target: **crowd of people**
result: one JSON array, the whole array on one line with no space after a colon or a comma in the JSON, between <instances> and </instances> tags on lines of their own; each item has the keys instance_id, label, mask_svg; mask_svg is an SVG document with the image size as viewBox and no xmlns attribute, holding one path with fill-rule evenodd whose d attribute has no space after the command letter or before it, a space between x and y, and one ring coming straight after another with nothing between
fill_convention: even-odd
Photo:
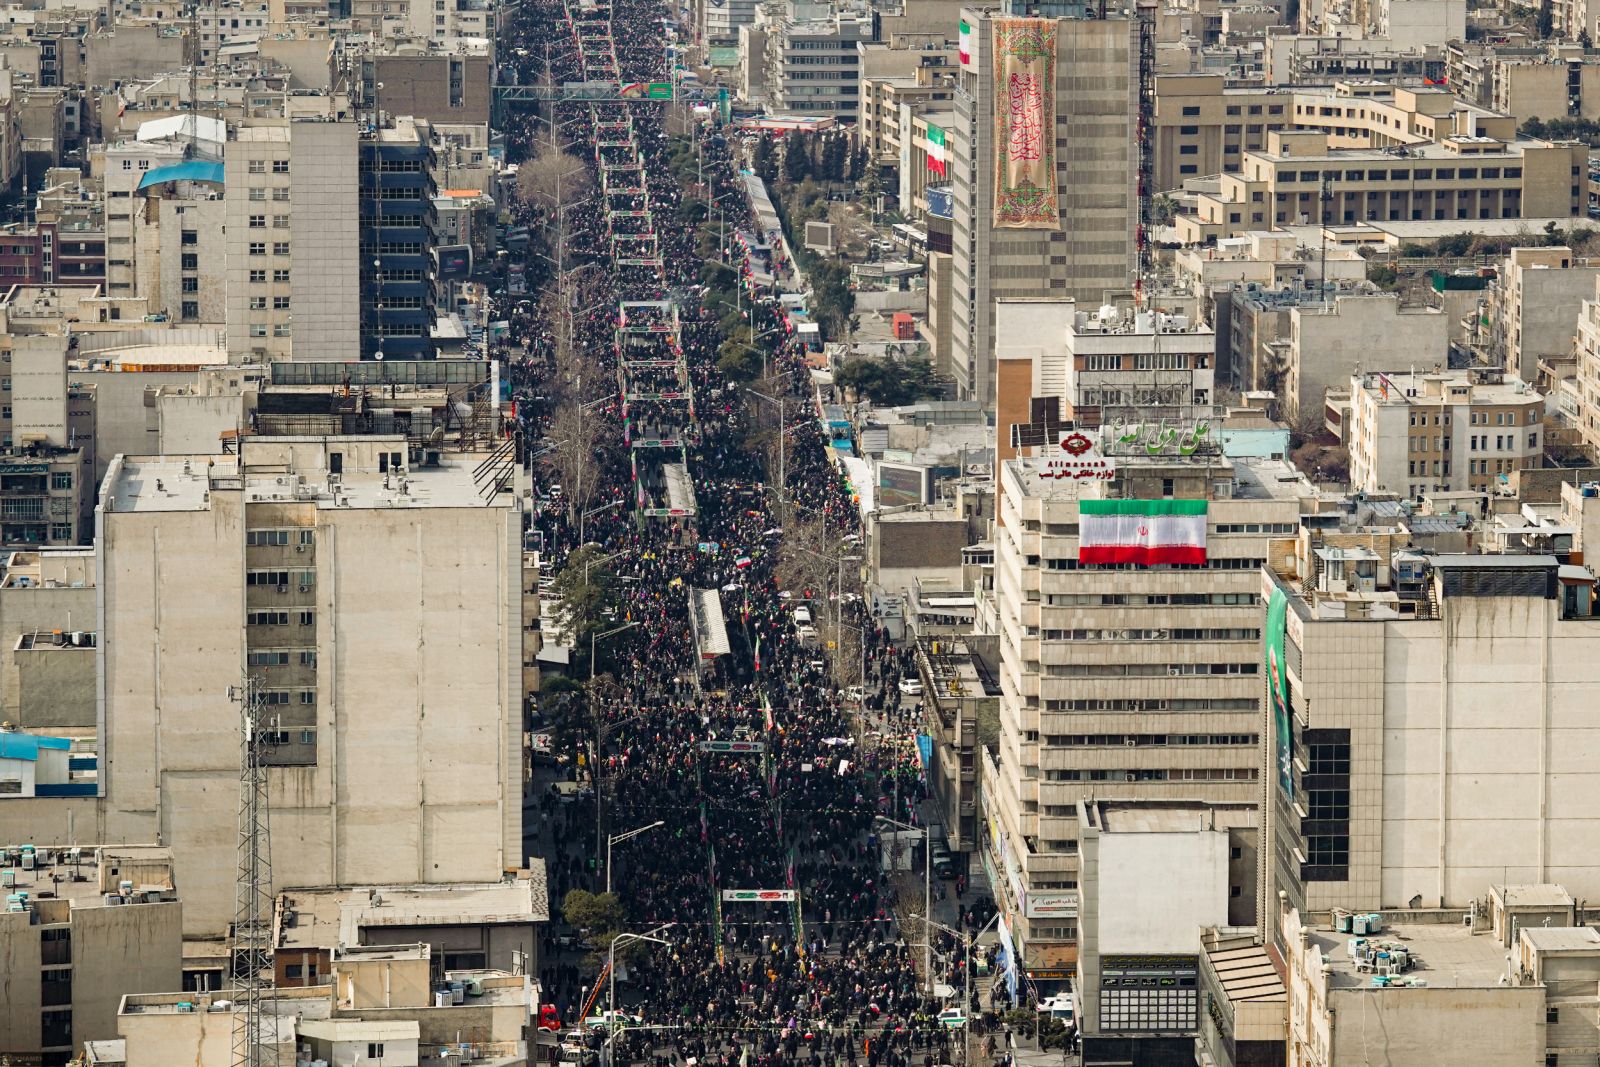
<instances>
[{"instance_id":1,"label":"crowd of people","mask_svg":"<svg viewBox=\"0 0 1600 1067\"><path fill-rule=\"evenodd\" d=\"M706 306L694 226L674 224L685 193L673 176L663 104L570 101L543 115L512 116L506 131L509 155L524 156L553 123L570 137L588 138L597 195L561 211L562 263L599 265L574 278L571 323L551 321L548 301L506 295L494 312L510 326L498 348L536 468L568 342L604 371L576 396L610 432L593 459L598 488L583 517L556 503L533 517L554 566L590 543L622 595L621 617L630 626L607 641L603 677L585 696L599 735L585 762L608 830L663 824L616 847L611 874L631 931L655 930L667 945L635 944L627 955L626 1010L644 1021L618 1038L619 1062L774 1066L819 1059L901 1067L951 1062L962 1033L938 1017L947 1006L969 1013L977 1004L933 995L934 983L965 989L966 941L908 917L922 908L923 880L900 869L894 823L920 827L926 788L913 745L886 742L914 726L894 683L914 670L908 653L895 649L861 597L831 601L820 588L813 604L859 634L860 665L841 672L864 691L848 696L834 663L796 630L794 609L804 592L782 588L783 517L803 508L837 549L857 530L859 515L849 481L829 457L802 349L786 339L766 352L783 404L784 484L772 484L763 454L746 446L759 411L718 368L723 309ZM507 51L525 57L519 83L583 81L613 68L623 84L664 78L659 0L602 0L569 9L558 0L531 0L516 10ZM546 799L543 810L567 848L549 859L551 892L604 886L604 856L591 865L595 824L580 806ZM685 127L700 157L699 198L720 204L729 227L751 229L732 143L710 122ZM674 331L649 342L682 362L633 371L617 365L629 302L667 302ZM684 515L650 515L639 507L654 463L682 461L693 485L693 507ZM784 335L778 296L752 283L730 239L719 257L741 274L741 307L753 336ZM729 652L702 663L688 603L697 590L717 591L730 632ZM542 976L545 993L571 1022L598 978L592 966L552 963ZM958 926L974 931L992 915L988 902L972 900L955 912ZM519 220L549 230L555 219L539 205L524 203ZM775 902L724 901L726 890L776 890ZM630 457L630 446L671 438L676 447ZM923 938L933 935L934 974L923 973ZM706 745L727 741L760 742L737 752Z\"/></svg>"}]
</instances>

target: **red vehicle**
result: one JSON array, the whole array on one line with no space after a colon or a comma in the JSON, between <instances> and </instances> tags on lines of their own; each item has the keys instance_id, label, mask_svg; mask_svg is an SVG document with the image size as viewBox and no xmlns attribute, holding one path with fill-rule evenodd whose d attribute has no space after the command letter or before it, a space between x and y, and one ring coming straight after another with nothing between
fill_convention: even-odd
<instances>
[{"instance_id":1,"label":"red vehicle","mask_svg":"<svg viewBox=\"0 0 1600 1067\"><path fill-rule=\"evenodd\" d=\"M558 1033L561 1029L561 1021L557 1010L553 1004L542 1004L539 1009L537 1028Z\"/></svg>"}]
</instances>

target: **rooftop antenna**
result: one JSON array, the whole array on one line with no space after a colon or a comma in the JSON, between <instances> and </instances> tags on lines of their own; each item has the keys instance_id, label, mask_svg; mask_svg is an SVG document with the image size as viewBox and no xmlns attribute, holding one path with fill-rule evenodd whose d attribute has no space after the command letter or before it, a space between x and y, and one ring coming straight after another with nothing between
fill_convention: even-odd
<instances>
[{"instance_id":1,"label":"rooftop antenna","mask_svg":"<svg viewBox=\"0 0 1600 1067\"><path fill-rule=\"evenodd\" d=\"M273 913L266 758L268 746L263 720L264 704L258 679L246 676L242 686L230 687L229 697L241 706L236 905L230 948L230 959L235 995L232 1036L232 1067L266 1067L270 1056L263 1046L268 1037L262 1003L273 986L270 937Z\"/></svg>"}]
</instances>

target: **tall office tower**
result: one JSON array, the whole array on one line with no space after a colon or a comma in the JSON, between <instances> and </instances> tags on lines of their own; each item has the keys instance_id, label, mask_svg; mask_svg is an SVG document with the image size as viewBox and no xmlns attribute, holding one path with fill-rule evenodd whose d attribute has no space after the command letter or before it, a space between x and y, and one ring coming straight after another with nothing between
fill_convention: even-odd
<instances>
[{"instance_id":1,"label":"tall office tower","mask_svg":"<svg viewBox=\"0 0 1600 1067\"><path fill-rule=\"evenodd\" d=\"M415 360L435 358L436 289L434 279L434 158L431 125L423 120L405 117L390 119L361 135L359 187L361 246L360 281L361 359Z\"/></svg>"},{"instance_id":2,"label":"tall office tower","mask_svg":"<svg viewBox=\"0 0 1600 1067\"><path fill-rule=\"evenodd\" d=\"M355 360L360 340L356 151L358 126L352 121L268 118L235 128L226 153L227 315L229 358L236 363L286 360L337 361Z\"/></svg>"},{"instance_id":3,"label":"tall office tower","mask_svg":"<svg viewBox=\"0 0 1600 1067\"><path fill-rule=\"evenodd\" d=\"M1270 536L1291 537L1312 487L1281 462L1229 460L1190 432L1164 445L1152 433L1124 443L1128 429L1095 441L1096 431L1069 431L1059 446L1000 464L1002 523L996 526L993 614L999 638L1000 730L997 748L983 751L983 856L1019 967L1048 974L1076 959L1080 845L1079 800L1089 795L1098 800L1185 800L1254 804L1260 795L1261 572ZM1230 888L1246 897L1254 887L1240 884Z\"/></svg>"},{"instance_id":4,"label":"tall office tower","mask_svg":"<svg viewBox=\"0 0 1600 1067\"><path fill-rule=\"evenodd\" d=\"M1501 554L1444 555L1418 549L1420 525L1405 517L1341 514L1339 523L1301 534L1292 554L1274 552L1264 579L1269 781L1263 789L1262 914L1267 941L1282 940L1280 901L1306 916L1340 906L1361 910L1448 909L1485 918L1488 887L1556 883L1581 900L1600 897L1600 857L1594 848L1600 769L1591 755L1600 631L1591 572L1562 561L1576 556L1573 532L1594 526L1599 499L1569 483L1550 522L1518 529Z\"/></svg>"},{"instance_id":5,"label":"tall office tower","mask_svg":"<svg viewBox=\"0 0 1600 1067\"><path fill-rule=\"evenodd\" d=\"M521 865L520 521L509 493L484 493L472 478L480 456L416 449L402 433L356 437L248 436L238 456L118 457L109 468L99 509L103 743L104 835L110 840L159 840L173 849L184 894L186 935L220 934L234 915L241 710L228 693L248 674L257 680L269 725L272 868L277 886L496 881L506 867Z\"/></svg>"},{"instance_id":6,"label":"tall office tower","mask_svg":"<svg viewBox=\"0 0 1600 1067\"><path fill-rule=\"evenodd\" d=\"M960 83L955 96L956 128L953 132L953 337L951 369L962 397L990 403L994 395L994 312L998 298L1071 297L1085 307L1099 307L1107 290L1126 290L1132 282L1136 259L1139 81L1139 23L1133 19L1016 19L969 7L962 12Z\"/></svg>"}]
</instances>

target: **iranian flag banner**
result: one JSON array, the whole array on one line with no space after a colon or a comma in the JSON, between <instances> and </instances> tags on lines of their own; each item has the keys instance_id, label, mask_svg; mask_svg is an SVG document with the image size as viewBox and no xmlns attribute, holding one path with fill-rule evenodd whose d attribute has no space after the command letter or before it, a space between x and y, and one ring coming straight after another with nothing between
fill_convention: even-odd
<instances>
[{"instance_id":1,"label":"iranian flag banner","mask_svg":"<svg viewBox=\"0 0 1600 1067\"><path fill-rule=\"evenodd\" d=\"M947 172L946 137L942 128L930 124L927 129L927 153L928 169L931 173L940 177L946 176Z\"/></svg>"},{"instance_id":2,"label":"iranian flag banner","mask_svg":"<svg viewBox=\"0 0 1600 1067\"><path fill-rule=\"evenodd\" d=\"M1080 518L1078 559L1080 563L1201 564L1206 562L1206 529L1207 505L1205 500L1084 500L1079 503Z\"/></svg>"},{"instance_id":3,"label":"iranian flag banner","mask_svg":"<svg viewBox=\"0 0 1600 1067\"><path fill-rule=\"evenodd\" d=\"M964 18L959 24L959 39L958 50L959 62L964 66L969 66L972 62L972 42L973 38L971 26Z\"/></svg>"}]
</instances>

